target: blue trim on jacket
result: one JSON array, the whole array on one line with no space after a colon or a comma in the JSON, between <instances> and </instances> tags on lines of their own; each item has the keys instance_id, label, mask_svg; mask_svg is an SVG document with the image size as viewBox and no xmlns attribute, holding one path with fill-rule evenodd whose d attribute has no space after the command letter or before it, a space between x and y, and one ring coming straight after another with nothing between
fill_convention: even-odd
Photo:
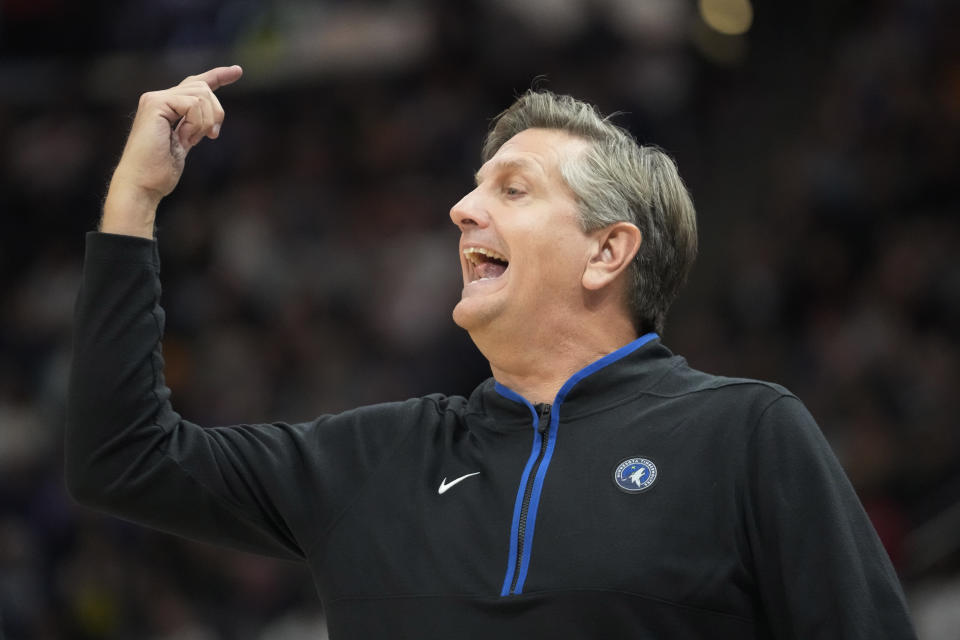
<instances>
[{"instance_id":1,"label":"blue trim on jacket","mask_svg":"<svg viewBox=\"0 0 960 640\"><path fill-rule=\"evenodd\" d=\"M518 393L497 382L494 387L499 394L511 400L525 404L531 411L534 434L532 451L522 474L515 503L511 532L507 570L500 596L522 593L531 558L537 511L546 475L556 443L559 424L560 407L571 389L581 380L632 353L652 340L659 337L656 333L648 333L595 361L573 374L558 391L550 411L550 423L547 433L547 448L536 474L527 513L527 519L520 565L515 587L511 590L514 579L519 541L519 523L523 505L525 489L531 472L539 455L542 444L542 437L538 429L538 414L532 403Z\"/></svg>"}]
</instances>

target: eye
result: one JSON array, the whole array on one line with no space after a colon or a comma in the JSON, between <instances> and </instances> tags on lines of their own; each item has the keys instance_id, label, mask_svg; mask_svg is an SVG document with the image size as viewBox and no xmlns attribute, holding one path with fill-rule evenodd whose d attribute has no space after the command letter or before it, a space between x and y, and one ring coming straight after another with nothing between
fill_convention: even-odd
<instances>
[{"instance_id":1,"label":"eye","mask_svg":"<svg viewBox=\"0 0 960 640\"><path fill-rule=\"evenodd\" d=\"M515 186L505 186L503 190L504 194L508 197L513 198L520 197L525 195L525 191L521 187Z\"/></svg>"}]
</instances>

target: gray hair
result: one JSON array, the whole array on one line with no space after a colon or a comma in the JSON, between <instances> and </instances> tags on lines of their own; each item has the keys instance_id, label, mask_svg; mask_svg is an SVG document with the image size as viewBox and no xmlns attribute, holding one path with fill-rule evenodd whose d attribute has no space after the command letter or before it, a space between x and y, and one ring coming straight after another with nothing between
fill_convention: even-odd
<instances>
[{"instance_id":1,"label":"gray hair","mask_svg":"<svg viewBox=\"0 0 960 640\"><path fill-rule=\"evenodd\" d=\"M561 175L578 199L581 227L588 232L622 221L634 223L642 233L642 243L629 269L633 287L628 291L627 305L639 332L655 331L662 334L668 310L688 276L697 254L696 216L692 201L672 159L658 147L639 145L629 132L604 118L594 106L568 96L530 89L494 119L482 149L482 158L485 163L512 137L529 128L558 129L590 142L585 152L560 164Z\"/></svg>"}]
</instances>

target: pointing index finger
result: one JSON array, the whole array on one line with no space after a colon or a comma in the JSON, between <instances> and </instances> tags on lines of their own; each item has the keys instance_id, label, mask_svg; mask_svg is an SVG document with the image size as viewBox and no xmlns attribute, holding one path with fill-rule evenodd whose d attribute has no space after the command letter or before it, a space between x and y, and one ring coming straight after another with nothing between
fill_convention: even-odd
<instances>
[{"instance_id":1,"label":"pointing index finger","mask_svg":"<svg viewBox=\"0 0 960 640\"><path fill-rule=\"evenodd\" d=\"M238 65L224 67L219 67L211 69L194 77L195 79L203 81L210 86L211 90L216 90L223 86L231 84L236 81L242 76L243 72L242 68Z\"/></svg>"}]
</instances>

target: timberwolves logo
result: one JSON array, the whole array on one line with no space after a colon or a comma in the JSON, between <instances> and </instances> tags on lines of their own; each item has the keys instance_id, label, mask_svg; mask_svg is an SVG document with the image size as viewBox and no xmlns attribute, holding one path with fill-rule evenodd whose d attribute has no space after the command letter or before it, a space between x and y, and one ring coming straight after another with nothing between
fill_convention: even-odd
<instances>
[{"instance_id":1,"label":"timberwolves logo","mask_svg":"<svg viewBox=\"0 0 960 640\"><path fill-rule=\"evenodd\" d=\"M645 490L653 485L657 477L657 467L650 459L637 457L625 460L616 467L614 474L614 480L619 489L629 493L637 493Z\"/></svg>"}]
</instances>

